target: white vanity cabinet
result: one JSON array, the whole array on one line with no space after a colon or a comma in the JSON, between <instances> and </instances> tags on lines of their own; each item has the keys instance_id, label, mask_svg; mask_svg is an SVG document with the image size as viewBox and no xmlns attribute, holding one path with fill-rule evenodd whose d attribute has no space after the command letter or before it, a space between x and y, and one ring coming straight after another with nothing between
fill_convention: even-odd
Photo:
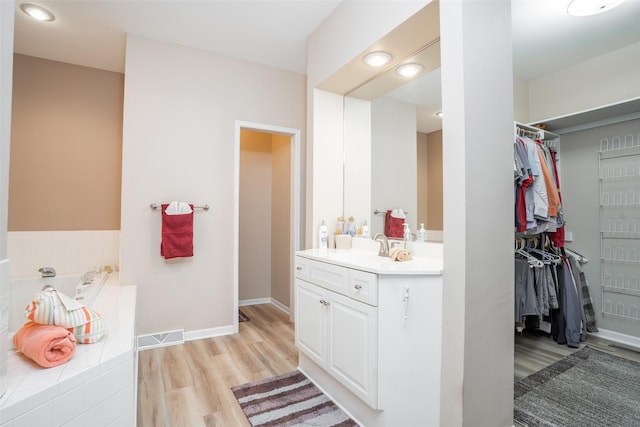
<instances>
[{"instance_id":1,"label":"white vanity cabinet","mask_svg":"<svg viewBox=\"0 0 640 427\"><path fill-rule=\"evenodd\" d=\"M366 292L360 295L359 290L369 290L375 286L376 275L314 261L308 261L309 281L297 278L295 287L296 297L296 346L317 364L326 370L343 385L373 408L377 408L377 319L377 308L340 293L327 289L328 286L367 300L371 299ZM352 287L354 291L348 292L345 290ZM320 286L313 283L320 283L327 287Z\"/></svg>"},{"instance_id":2,"label":"white vanity cabinet","mask_svg":"<svg viewBox=\"0 0 640 427\"><path fill-rule=\"evenodd\" d=\"M324 256L324 252L310 250L297 253L295 264L295 341L300 353L299 368L364 426L439 425L440 398L442 275L436 267L432 273L424 273L425 268L412 269L410 263L394 263L386 267L351 264L347 258ZM376 261L389 263L388 258Z\"/></svg>"}]
</instances>

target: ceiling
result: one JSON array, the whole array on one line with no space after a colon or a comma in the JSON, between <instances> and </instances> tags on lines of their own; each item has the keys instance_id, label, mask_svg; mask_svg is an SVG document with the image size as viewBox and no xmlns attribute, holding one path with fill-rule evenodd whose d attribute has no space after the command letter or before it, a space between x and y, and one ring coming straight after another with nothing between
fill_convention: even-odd
<instances>
[{"instance_id":1,"label":"ceiling","mask_svg":"<svg viewBox=\"0 0 640 427\"><path fill-rule=\"evenodd\" d=\"M56 17L55 22L41 23L32 20L17 9L21 0L16 0L15 31L15 52L23 54L124 73L124 53L126 32L149 39L185 45L306 75L306 39L339 4L341 0L110 0L61 0L49 1L27 0L49 9ZM566 14L567 0L512 0L512 28L515 72L528 80L562 69L608 52L640 42L640 0L629 0L613 10L595 16L578 18ZM422 132L441 126L432 114L440 108L440 78L437 70L425 77L395 91L391 96L404 99L418 95L420 100L431 99L430 105L423 105L423 110L428 112L428 123L422 126Z\"/></svg>"}]
</instances>

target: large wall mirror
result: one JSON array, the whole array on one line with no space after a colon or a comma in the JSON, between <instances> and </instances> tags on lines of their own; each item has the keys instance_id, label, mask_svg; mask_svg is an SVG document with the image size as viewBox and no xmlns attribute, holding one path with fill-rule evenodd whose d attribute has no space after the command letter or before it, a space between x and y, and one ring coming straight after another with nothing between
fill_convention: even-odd
<instances>
[{"instance_id":1,"label":"large wall mirror","mask_svg":"<svg viewBox=\"0 0 640 427\"><path fill-rule=\"evenodd\" d=\"M383 232L386 210L400 209L405 210L410 227L413 232L423 223L426 229L442 231L442 122L436 114L441 112L440 51L437 3L423 9L363 54L385 47L393 52L395 46L388 39L402 39L397 32L407 33L413 46L398 55L391 54L396 60L376 75L357 85L344 95L344 218L353 217L359 226L365 219L370 225L371 233ZM419 64L423 70L413 77L404 77L396 71L401 64ZM442 233L428 233L437 241ZM411 28L417 23L422 23L421 29Z\"/></svg>"}]
</instances>

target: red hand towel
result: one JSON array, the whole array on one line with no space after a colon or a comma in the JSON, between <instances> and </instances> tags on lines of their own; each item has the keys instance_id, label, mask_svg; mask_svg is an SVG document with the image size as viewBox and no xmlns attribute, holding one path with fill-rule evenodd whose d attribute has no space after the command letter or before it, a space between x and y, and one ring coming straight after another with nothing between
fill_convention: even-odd
<instances>
[{"instance_id":1,"label":"red hand towel","mask_svg":"<svg viewBox=\"0 0 640 427\"><path fill-rule=\"evenodd\" d=\"M162 204L162 224L161 255L166 259L181 257L189 257L193 256L193 213L194 207L191 205L192 212L187 214L168 215L164 212L169 204Z\"/></svg>"},{"instance_id":2,"label":"red hand towel","mask_svg":"<svg viewBox=\"0 0 640 427\"><path fill-rule=\"evenodd\" d=\"M16 348L26 356L33 360L41 366L47 368L57 366L66 362L72 357L76 349L76 341L72 333L60 326L46 325L41 325L34 322L28 322L13 335L13 342Z\"/></svg>"},{"instance_id":3,"label":"red hand towel","mask_svg":"<svg viewBox=\"0 0 640 427\"><path fill-rule=\"evenodd\" d=\"M403 238L404 234L404 228L403 224L405 220L401 218L396 218L391 215L392 210L387 210L385 217L385 227L384 234L389 238Z\"/></svg>"}]
</instances>

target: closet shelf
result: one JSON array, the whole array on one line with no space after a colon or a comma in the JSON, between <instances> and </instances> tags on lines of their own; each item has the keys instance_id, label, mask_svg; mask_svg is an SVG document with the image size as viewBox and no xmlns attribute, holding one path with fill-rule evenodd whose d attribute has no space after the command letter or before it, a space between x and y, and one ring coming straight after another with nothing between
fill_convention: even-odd
<instances>
[{"instance_id":1,"label":"closet shelf","mask_svg":"<svg viewBox=\"0 0 640 427\"><path fill-rule=\"evenodd\" d=\"M612 286L602 285L601 286L603 292L620 294L633 296L640 297L640 290L636 289L622 288Z\"/></svg>"},{"instance_id":2,"label":"closet shelf","mask_svg":"<svg viewBox=\"0 0 640 427\"><path fill-rule=\"evenodd\" d=\"M636 208L640 207L640 203L610 203L608 204L601 204L600 206L604 208Z\"/></svg>"},{"instance_id":3,"label":"closet shelf","mask_svg":"<svg viewBox=\"0 0 640 427\"><path fill-rule=\"evenodd\" d=\"M619 232L605 231L601 231L601 237L604 238L627 239L640 239L640 232Z\"/></svg>"},{"instance_id":4,"label":"closet shelf","mask_svg":"<svg viewBox=\"0 0 640 427\"><path fill-rule=\"evenodd\" d=\"M640 260L627 260L623 259L607 258L601 258L602 261L609 262L627 264L640 264Z\"/></svg>"}]
</instances>

